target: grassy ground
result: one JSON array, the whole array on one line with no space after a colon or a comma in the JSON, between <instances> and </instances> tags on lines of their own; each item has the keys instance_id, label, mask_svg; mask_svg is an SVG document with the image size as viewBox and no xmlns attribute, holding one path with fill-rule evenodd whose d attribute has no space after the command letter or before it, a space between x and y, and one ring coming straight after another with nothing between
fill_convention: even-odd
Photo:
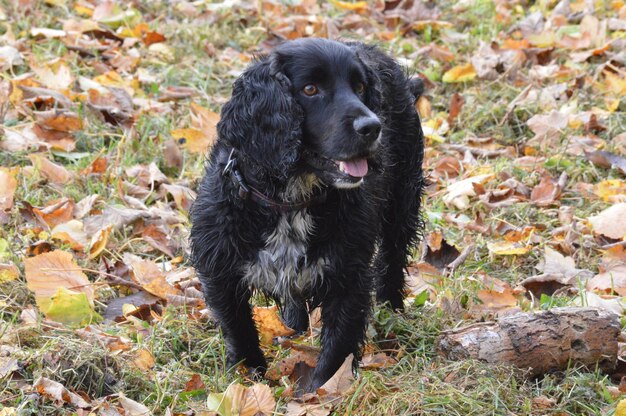
<instances>
[{"instance_id":1,"label":"grassy ground","mask_svg":"<svg viewBox=\"0 0 626 416\"><path fill-rule=\"evenodd\" d=\"M449 362L435 356L434 343L439 331L484 319L468 312L480 301L477 295L481 273L514 285L534 274L547 246L558 246L553 231L563 224L558 220L559 205L572 207L580 223L614 203L581 191L577 184L594 184L607 179L623 179L623 173L592 164L585 157L564 152L574 136L590 135L589 123L569 123L548 148L524 145L534 136L526 123L533 116L551 111L534 100L511 110L506 107L530 84L540 91L563 82L568 90L562 104L570 105L569 113L596 112L604 128L590 130L606 149L619 153L619 145L611 140L626 129L626 88L608 89L603 73L608 62L624 80L620 59L609 60L610 53L619 54L617 47L581 63L572 61L572 50L558 43L550 53L549 63L561 65L562 74L538 80L529 78L530 59L513 72L500 72L490 80L479 77L460 83L441 82L445 72L476 57L481 43L516 38L515 25L535 10L551 17L555 3L473 1L438 3L439 15L430 19L452 24L435 23L411 30L389 18L385 28L378 1L353 12L343 3L256 2L218 9L208 2L131 2L138 15L100 24L118 33L145 21L150 30L165 35L165 49L141 42L118 50L122 57L138 57L136 68L116 70L107 54L86 57L69 48L65 38L33 35L31 28L63 28L66 19L95 20L91 2L35 1L0 3L0 44L11 44L24 55L24 63L0 71L0 82L16 81L37 66L59 57L70 69L73 90L78 92L79 76L90 80L111 69L121 76L118 85L133 91L135 98L158 98L170 87L191 87L198 92L192 98L165 102L162 113L135 103L133 122L125 128L107 123L80 98L75 99L76 111L84 125L72 133L76 148L66 152L53 147L42 154L76 176L61 187L32 169L29 155L36 150L0 150L0 167L19 167L13 205L0 232L0 263L17 265L20 277L0 281L0 405L0 414L77 414L73 406L56 403L33 390L33 382L43 375L92 400L120 393L147 406L154 414L208 414L206 394L223 391L235 380L250 384L242 375L225 372L225 355L218 329L195 311L166 304L151 320L131 319L97 325L109 335L128 338L130 349L117 351L80 337L75 329L40 318L28 325L21 311L37 302L24 277L24 259L53 248L71 252L96 287L95 310L103 315L110 301L129 293L129 288L111 283L102 273L104 261L124 260L124 252L137 254L156 263L179 270L185 269L187 213L168 198L151 194L143 200L148 206L163 206L184 216L183 223L166 227L169 238L176 243L173 258L146 243L134 225L114 230L103 253L90 259L86 250L73 250L66 241L51 238L49 231L30 220L25 203L41 208L64 196L76 202L95 193L102 198L90 216L112 204L129 205L123 181L137 182L125 169L154 162L171 182L193 188L201 175L204 156L182 145L182 164L171 166L163 149L174 130L191 126L190 101L217 113L229 96L234 79L268 38L269 31L295 38L311 31L321 35L333 21L341 37L376 43L406 64L409 71L431 79L426 96L432 110L423 115L425 122L448 118L451 95L459 92L466 102L449 131L429 135L426 166L433 182L424 199L426 234L440 230L448 242L460 248L474 243L475 249L455 272L430 286L429 299L424 306L409 306L403 315L377 308L368 332L369 348L389 351L399 362L385 369L361 371L350 393L334 408L334 414L359 415L441 414L446 415L614 415L617 382L601 373L575 367L534 380L522 371L475 362ZM511 146L516 157L482 158L464 163L462 177L482 172L496 174L484 187L495 190L504 173L533 189L546 171L555 178L565 171L569 179L558 201L546 207L524 201L491 210L471 196L472 205L463 209L444 203L447 186L455 181L437 175L436 166L445 156L464 157L445 146L464 143L469 136L492 137L499 147ZM487 246L502 237L461 227L445 219L446 214L462 213L470 223L480 214L486 226L534 227L535 241L524 256L499 255ZM571 254L578 268L598 272L603 241L589 232L577 234ZM0 111L0 141L32 124L34 115L19 100L7 102L7 112ZM573 304L573 295L532 303L522 296L517 305L526 310ZM591 14L600 20L617 16L624 2L596 2ZM97 175L80 174L98 155L109 160L105 171ZM288 399L281 396L285 382L271 386L278 403L275 414L284 414ZM433 43L448 50L451 60L438 59L420 49ZM543 157L531 171L521 168L520 159L525 154ZM199 374L205 387L196 390L185 387L194 374ZM268 347L267 354L278 358L287 354L281 346ZM142 366L138 353L146 349L155 362ZM626 36L624 31L611 31L609 40ZM539 52L527 46L527 56ZM154 79L146 81L142 74L149 73Z\"/></svg>"}]
</instances>

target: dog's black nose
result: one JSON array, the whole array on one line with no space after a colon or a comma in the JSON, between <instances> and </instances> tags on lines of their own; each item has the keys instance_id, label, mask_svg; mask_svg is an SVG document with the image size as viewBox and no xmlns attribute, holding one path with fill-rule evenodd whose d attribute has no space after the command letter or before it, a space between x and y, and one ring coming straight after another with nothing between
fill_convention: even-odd
<instances>
[{"instance_id":1,"label":"dog's black nose","mask_svg":"<svg viewBox=\"0 0 626 416\"><path fill-rule=\"evenodd\" d=\"M378 118L374 117L360 117L355 119L353 123L353 127L357 134L371 140L375 140L378 136L380 132L381 128L381 124Z\"/></svg>"}]
</instances>

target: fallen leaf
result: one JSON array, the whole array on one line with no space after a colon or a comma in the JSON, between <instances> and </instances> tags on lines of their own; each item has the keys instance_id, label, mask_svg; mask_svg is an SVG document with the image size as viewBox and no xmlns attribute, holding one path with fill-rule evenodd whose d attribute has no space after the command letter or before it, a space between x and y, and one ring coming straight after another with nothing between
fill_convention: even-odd
<instances>
[{"instance_id":1,"label":"fallen leaf","mask_svg":"<svg viewBox=\"0 0 626 416\"><path fill-rule=\"evenodd\" d=\"M151 416L152 412L144 405L128 398L121 392L118 395L118 400L125 412L125 416Z\"/></svg>"},{"instance_id":2,"label":"fallen leaf","mask_svg":"<svg viewBox=\"0 0 626 416\"><path fill-rule=\"evenodd\" d=\"M19 269L12 263L8 264L0 263L0 284L15 280L19 277Z\"/></svg>"},{"instance_id":3,"label":"fallen leaf","mask_svg":"<svg viewBox=\"0 0 626 416\"><path fill-rule=\"evenodd\" d=\"M78 220L71 220L67 222L56 226L51 231L51 238L59 240L64 243L69 244L72 249L78 251L82 251L88 243L87 236L83 229L83 223Z\"/></svg>"},{"instance_id":4,"label":"fallen leaf","mask_svg":"<svg viewBox=\"0 0 626 416\"><path fill-rule=\"evenodd\" d=\"M95 296L93 286L81 269L74 260L72 254L59 250L50 252L38 255L24 260L25 270L25 275L28 288L34 293L39 307L44 311L49 300L56 292L58 288L64 288L76 292L84 293L92 306Z\"/></svg>"},{"instance_id":5,"label":"fallen leaf","mask_svg":"<svg viewBox=\"0 0 626 416\"><path fill-rule=\"evenodd\" d=\"M607 151L597 150L589 153L585 152L585 157L590 161L599 166L605 168L612 168L616 169L623 174L626 175L626 158L617 155Z\"/></svg>"},{"instance_id":6,"label":"fallen leaf","mask_svg":"<svg viewBox=\"0 0 626 416\"><path fill-rule=\"evenodd\" d=\"M521 242L503 241L499 241L495 242L491 242L487 244L488 249L492 254L497 255L525 255L529 253L532 248L532 245Z\"/></svg>"},{"instance_id":7,"label":"fallen leaf","mask_svg":"<svg viewBox=\"0 0 626 416\"><path fill-rule=\"evenodd\" d=\"M167 299L167 295L178 295L181 293L172 286L167 283L163 272L156 263L139 257L129 253L125 253L123 257L125 263L131 268L132 272L131 276L134 281L141 286L148 292L163 299Z\"/></svg>"},{"instance_id":8,"label":"fallen leaf","mask_svg":"<svg viewBox=\"0 0 626 416\"><path fill-rule=\"evenodd\" d=\"M565 188L567 180L567 175L564 171L557 182L546 172L542 177L541 182L536 186L533 189L530 196L530 201L539 206L548 206L556 203L560 196L563 189Z\"/></svg>"},{"instance_id":9,"label":"fallen leaf","mask_svg":"<svg viewBox=\"0 0 626 416\"><path fill-rule=\"evenodd\" d=\"M461 210L465 209L469 207L469 197L476 196L474 184L484 184L490 180L495 176L492 174L484 174L467 178L456 182L448 186L445 194L442 199L445 204L449 206L454 206Z\"/></svg>"},{"instance_id":10,"label":"fallen leaf","mask_svg":"<svg viewBox=\"0 0 626 416\"><path fill-rule=\"evenodd\" d=\"M591 224L595 233L604 235L610 238L617 239L624 239L626 236L626 203L618 203L606 209L597 215L588 218L588 220Z\"/></svg>"},{"instance_id":11,"label":"fallen leaf","mask_svg":"<svg viewBox=\"0 0 626 416\"><path fill-rule=\"evenodd\" d=\"M558 290L564 287L577 287L581 284L585 284L594 275L590 270L576 268L575 263L572 257L567 257L550 247L546 246L543 260L538 264L537 269L543 272L542 274L530 277L523 280L520 284L533 294L535 298L539 299L543 293L550 296Z\"/></svg>"},{"instance_id":12,"label":"fallen leaf","mask_svg":"<svg viewBox=\"0 0 626 416\"><path fill-rule=\"evenodd\" d=\"M336 0L330 0L330 3L339 9L358 12L362 12L368 10L368 3L365 1L360 1L352 2Z\"/></svg>"},{"instance_id":13,"label":"fallen leaf","mask_svg":"<svg viewBox=\"0 0 626 416\"><path fill-rule=\"evenodd\" d=\"M259 332L260 340L263 345L271 345L274 338L281 336L288 336L292 335L296 332L285 325L278 315L278 309L275 305L271 307L253 307L253 316Z\"/></svg>"},{"instance_id":14,"label":"fallen leaf","mask_svg":"<svg viewBox=\"0 0 626 416\"><path fill-rule=\"evenodd\" d=\"M146 349L142 348L137 351L134 355L133 363L141 370L146 371L154 367L156 362L154 357L151 352Z\"/></svg>"},{"instance_id":15,"label":"fallen leaf","mask_svg":"<svg viewBox=\"0 0 626 416\"><path fill-rule=\"evenodd\" d=\"M211 393L207 399L207 408L211 411L217 412L222 416L247 416L264 415L268 416L274 414L276 404L271 389L267 385L256 383L252 386L247 388L239 383L232 383L224 393Z\"/></svg>"},{"instance_id":16,"label":"fallen leaf","mask_svg":"<svg viewBox=\"0 0 626 416\"><path fill-rule=\"evenodd\" d=\"M42 223L47 225L52 228L58 225L66 223L72 219L74 208L74 203L67 198L63 198L57 201L53 201L48 205L42 208L36 207L32 207L32 212Z\"/></svg>"},{"instance_id":17,"label":"fallen leaf","mask_svg":"<svg viewBox=\"0 0 626 416\"><path fill-rule=\"evenodd\" d=\"M64 287L59 287L55 294L48 299L42 300L40 307L42 311L48 319L71 326L84 326L101 320L101 316L94 311L92 304L85 293L69 290Z\"/></svg>"},{"instance_id":18,"label":"fallen leaf","mask_svg":"<svg viewBox=\"0 0 626 416\"><path fill-rule=\"evenodd\" d=\"M317 393L321 396L341 396L347 393L353 384L354 378L352 367L354 357L352 353L345 358L343 363L333 376L320 387L317 389Z\"/></svg>"},{"instance_id":19,"label":"fallen leaf","mask_svg":"<svg viewBox=\"0 0 626 416\"><path fill-rule=\"evenodd\" d=\"M62 166L52 162L43 156L38 154L31 154L28 156L33 165L46 179L55 184L62 185L67 184L74 176Z\"/></svg>"},{"instance_id":20,"label":"fallen leaf","mask_svg":"<svg viewBox=\"0 0 626 416\"><path fill-rule=\"evenodd\" d=\"M442 77L442 81L446 83L458 83L470 81L476 78L477 74L472 64L468 63L460 66L456 66L446 72Z\"/></svg>"},{"instance_id":21,"label":"fallen leaf","mask_svg":"<svg viewBox=\"0 0 626 416\"><path fill-rule=\"evenodd\" d=\"M203 382L200 375L196 373L194 373L190 379L186 382L184 391L187 392L200 391L205 390L206 386Z\"/></svg>"},{"instance_id":22,"label":"fallen leaf","mask_svg":"<svg viewBox=\"0 0 626 416\"><path fill-rule=\"evenodd\" d=\"M76 332L83 340L93 343L97 343L107 348L109 352L122 351L129 351L132 347L132 341L128 338L121 336L116 336L108 334L97 327L92 325L90 325L82 329L77 329Z\"/></svg>"},{"instance_id":23,"label":"fallen leaf","mask_svg":"<svg viewBox=\"0 0 626 416\"><path fill-rule=\"evenodd\" d=\"M11 169L0 167L0 184L3 184L0 188L0 211L9 211L13 207L14 199L14 194L17 188L17 183L16 176L19 169Z\"/></svg>"},{"instance_id":24,"label":"fallen leaf","mask_svg":"<svg viewBox=\"0 0 626 416\"><path fill-rule=\"evenodd\" d=\"M621 296L626 296L626 264L621 264L613 267L606 271L595 276L587 282L587 289L591 291L601 292L607 294L611 294L615 293Z\"/></svg>"},{"instance_id":25,"label":"fallen leaf","mask_svg":"<svg viewBox=\"0 0 626 416\"><path fill-rule=\"evenodd\" d=\"M55 404L60 405L68 404L81 409L91 408L93 406L77 394L70 391L62 385L62 384L44 377L39 377L33 384L33 388L40 394L54 401Z\"/></svg>"}]
</instances>

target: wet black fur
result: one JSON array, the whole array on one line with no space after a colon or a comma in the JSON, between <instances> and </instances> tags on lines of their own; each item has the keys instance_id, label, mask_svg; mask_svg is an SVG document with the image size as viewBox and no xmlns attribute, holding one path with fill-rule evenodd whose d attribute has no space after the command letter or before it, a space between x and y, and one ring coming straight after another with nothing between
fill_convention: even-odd
<instances>
[{"instance_id":1,"label":"wet black fur","mask_svg":"<svg viewBox=\"0 0 626 416\"><path fill-rule=\"evenodd\" d=\"M340 99L358 106L354 96L380 119L382 126L380 145L370 157L370 170L361 187L347 190L325 185L315 193L327 192L326 202L307 208L314 219L314 229L309 239L307 258L310 262L322 256L329 260L322 282L305 293L294 293L292 298L275 299L282 305L283 317L291 327L302 330L308 326L307 306L321 305L323 325L321 337L322 351L310 388L317 388L333 374L351 352L358 358L371 308L371 293L376 291L378 300L401 310L403 302L404 272L410 247L415 244L420 226L419 208L422 185L423 136L414 103L422 85L409 79L397 63L376 48L359 43L342 43L319 39L308 39L284 44L271 54L254 62L234 84L232 98L223 108L218 129L219 138L212 152L192 210L191 246L193 263L204 286L206 298L220 325L227 345L229 366L241 362L254 369L263 370L267 365L258 344L258 334L251 316L250 296L254 289L242 283L243 265L254 260L278 222L281 213L239 197L230 177L222 174L231 149L237 149L240 168L247 182L276 200L290 178L308 170L300 154L305 145L334 160L332 152L358 153L364 150L350 144L355 139L349 130L354 116L344 103L319 116ZM362 95L348 92L332 93L333 77L342 76L343 69L356 66L359 70L353 75L364 82L366 90ZM318 77L316 83L328 82L331 90L320 103L303 101L300 83L309 81L306 76ZM315 75L305 75L306 71L320 66L324 67Z\"/></svg>"}]
</instances>

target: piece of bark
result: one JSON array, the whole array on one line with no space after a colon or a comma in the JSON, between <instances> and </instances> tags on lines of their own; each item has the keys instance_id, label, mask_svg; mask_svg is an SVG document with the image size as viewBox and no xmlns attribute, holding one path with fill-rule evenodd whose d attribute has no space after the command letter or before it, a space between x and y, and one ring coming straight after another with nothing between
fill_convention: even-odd
<instances>
[{"instance_id":1,"label":"piece of bark","mask_svg":"<svg viewBox=\"0 0 626 416\"><path fill-rule=\"evenodd\" d=\"M602 370L612 372L616 366L620 328L619 315L601 309L569 307L557 308L541 313L520 313L500 318L497 322L480 323L444 332L436 339L436 347L438 354L450 360L476 359L493 364L508 364L524 369L530 369L531 375L536 376L550 371L566 369L571 363L583 364L593 369L597 363Z\"/></svg>"}]
</instances>

